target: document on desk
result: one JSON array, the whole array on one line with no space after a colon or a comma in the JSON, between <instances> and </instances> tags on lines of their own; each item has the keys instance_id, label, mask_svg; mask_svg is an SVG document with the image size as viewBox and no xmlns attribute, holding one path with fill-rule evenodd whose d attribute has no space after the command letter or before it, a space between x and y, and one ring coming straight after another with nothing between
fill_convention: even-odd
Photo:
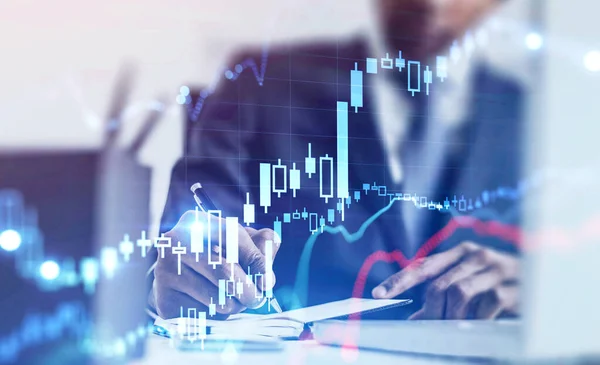
<instances>
[{"instance_id":1,"label":"document on desk","mask_svg":"<svg viewBox=\"0 0 600 365\"><path fill-rule=\"evenodd\" d=\"M409 304L413 300L405 299L381 299L349 298L349 299L277 313L264 315L250 314L240 314L234 315L223 321L213 320L207 320L207 333L211 335L223 335L232 334L246 336L261 336L281 338L298 338L304 329L305 324L331 319L340 319L355 314L372 312ZM171 334L193 330L193 326L186 325L184 330L178 329L178 323L185 323L180 319L160 319L155 320L155 325L165 329Z\"/></svg>"}]
</instances>

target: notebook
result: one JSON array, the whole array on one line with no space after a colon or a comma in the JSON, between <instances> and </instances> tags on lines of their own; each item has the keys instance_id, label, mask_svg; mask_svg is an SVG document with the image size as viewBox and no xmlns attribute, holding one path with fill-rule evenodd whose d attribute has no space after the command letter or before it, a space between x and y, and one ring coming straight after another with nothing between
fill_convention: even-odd
<instances>
[{"instance_id":1,"label":"notebook","mask_svg":"<svg viewBox=\"0 0 600 365\"><path fill-rule=\"evenodd\" d=\"M257 336L287 339L298 339L307 325L320 321L331 319L341 319L354 314L361 314L406 305L413 301L409 299L383 299L349 298L349 299L277 313L263 315L255 314L236 314L223 321L208 319L206 323L206 331L207 335L222 336L232 335L252 338ZM157 318L154 324L164 336L171 336L176 333L192 332L194 329L203 330L191 325L182 318L167 319ZM182 326L183 322L188 324Z\"/></svg>"}]
</instances>

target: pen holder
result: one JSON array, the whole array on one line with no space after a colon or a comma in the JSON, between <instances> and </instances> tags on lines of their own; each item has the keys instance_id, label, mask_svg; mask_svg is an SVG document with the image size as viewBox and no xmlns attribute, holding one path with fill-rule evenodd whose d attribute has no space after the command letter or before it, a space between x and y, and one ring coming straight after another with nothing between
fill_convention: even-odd
<instances>
[{"instance_id":1,"label":"pen holder","mask_svg":"<svg viewBox=\"0 0 600 365\"><path fill-rule=\"evenodd\" d=\"M103 274L99 279L93 307L94 319L94 337L100 346L94 357L95 363L101 363L138 358L143 354L146 331L148 327L147 318L144 310L148 293L145 282L145 274L149 266L140 249L135 243L142 231L147 231L149 225L150 169L140 165L135 157L128 149L110 148L103 151L100 160L98 173L99 179L97 198L96 253L100 259L100 266L104 266ZM106 352L101 350L106 346L110 351Z\"/></svg>"}]
</instances>

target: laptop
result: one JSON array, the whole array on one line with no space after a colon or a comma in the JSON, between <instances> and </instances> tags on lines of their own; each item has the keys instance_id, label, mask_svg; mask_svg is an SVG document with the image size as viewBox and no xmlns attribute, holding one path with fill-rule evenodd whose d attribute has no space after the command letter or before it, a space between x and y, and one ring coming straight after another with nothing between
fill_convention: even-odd
<instances>
[{"instance_id":1,"label":"laptop","mask_svg":"<svg viewBox=\"0 0 600 365\"><path fill-rule=\"evenodd\" d=\"M342 346L350 343L362 350L388 351L450 357L519 361L575 360L600 358L600 292L597 288L600 275L600 214L600 190L599 186L600 159L597 152L600 108L597 98L600 93L598 74L592 74L584 61L587 50L582 45L597 45L600 30L590 27L600 9L600 3L583 0L568 2L529 2L531 14L544 14L545 51L530 53L530 64L524 66L532 80L530 119L526 131L527 172L543 171L552 174L552 180L524 199L524 246L533 248L522 252L522 319L510 321L404 321L390 322L362 321L350 324L338 321L328 321L315 324L315 339L323 344ZM542 25L538 18L532 20L532 29L540 29Z\"/></svg>"}]
</instances>

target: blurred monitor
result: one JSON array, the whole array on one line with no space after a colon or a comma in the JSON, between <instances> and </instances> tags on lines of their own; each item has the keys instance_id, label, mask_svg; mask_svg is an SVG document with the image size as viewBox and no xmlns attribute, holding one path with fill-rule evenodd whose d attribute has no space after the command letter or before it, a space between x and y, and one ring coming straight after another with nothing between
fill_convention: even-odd
<instances>
[{"instance_id":1,"label":"blurred monitor","mask_svg":"<svg viewBox=\"0 0 600 365\"><path fill-rule=\"evenodd\" d=\"M0 311L3 323L0 327L0 363L53 364L85 364L110 362L119 354L112 350L118 345L118 340L139 329L145 322L144 307L147 290L144 284L144 277L147 265L139 254L127 263L119 256L112 277L108 278L101 262L103 248L109 247L118 252L118 244L131 229L132 241L148 226L149 170L140 166L126 154L118 150L102 153L91 151L49 151L4 153L0 154L0 269ZM98 280L91 280L89 262L96 262ZM127 349L123 356L142 353L139 347Z\"/></svg>"},{"instance_id":2,"label":"blurred monitor","mask_svg":"<svg viewBox=\"0 0 600 365\"><path fill-rule=\"evenodd\" d=\"M52 281L61 281L68 273L64 267L65 259L70 258L74 263L93 255L96 213L95 204L97 184L98 153L91 151L70 151L66 152L45 152L3 153L0 157L0 230L5 242L0 251L0 266L2 282L0 289L0 310L3 322L0 333L0 342L4 348L0 352L0 359L9 359L16 355L19 363L42 363L48 361L83 362L84 358L74 354L75 336L63 336L45 331L48 321L52 322L60 306L64 305L78 312L82 309L87 317L91 301L80 285L57 290ZM41 264L49 260L54 261L63 269L58 278L44 277L40 271ZM5 232L15 232L19 235L12 240L21 240L20 244L6 242L11 236ZM73 323L64 323L64 332L68 332L67 327L84 325L73 318ZM63 320L56 317L56 325L60 325ZM74 264L71 270L77 270Z\"/></svg>"}]
</instances>

